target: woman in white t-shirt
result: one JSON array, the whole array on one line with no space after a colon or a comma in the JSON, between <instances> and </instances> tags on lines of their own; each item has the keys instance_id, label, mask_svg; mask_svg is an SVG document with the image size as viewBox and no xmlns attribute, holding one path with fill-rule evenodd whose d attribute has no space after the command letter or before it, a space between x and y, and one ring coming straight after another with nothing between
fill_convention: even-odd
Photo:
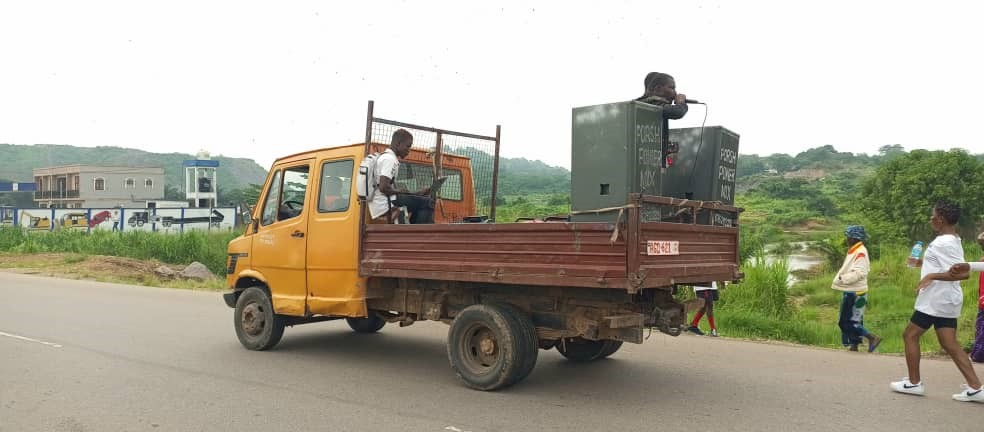
<instances>
[{"instance_id":1,"label":"woman in white t-shirt","mask_svg":"<svg viewBox=\"0 0 984 432\"><path fill-rule=\"evenodd\" d=\"M699 335L705 335L698 326L702 317L706 314L710 329L708 335L714 337L718 337L719 335L716 329L713 312L713 303L719 299L717 282L698 284L693 287L697 298L704 299L704 305L697 313L694 317L688 330L693 333Z\"/></svg>"},{"instance_id":2,"label":"woman in white t-shirt","mask_svg":"<svg viewBox=\"0 0 984 432\"><path fill-rule=\"evenodd\" d=\"M914 312L903 334L906 361L909 376L900 381L890 383L890 388L896 392L919 395L923 395L926 391L920 375L920 338L930 327L934 327L940 345L948 354L968 383L961 392L952 396L954 400L984 402L984 390L968 356L963 350L956 338L957 321L962 307L963 294L958 281L968 279L969 273L953 274L949 271L954 264L965 262L961 241L955 231L960 215L959 205L942 199L934 206L930 221L932 228L938 235L928 246L923 259L919 262L922 278L918 285Z\"/></svg>"}]
</instances>

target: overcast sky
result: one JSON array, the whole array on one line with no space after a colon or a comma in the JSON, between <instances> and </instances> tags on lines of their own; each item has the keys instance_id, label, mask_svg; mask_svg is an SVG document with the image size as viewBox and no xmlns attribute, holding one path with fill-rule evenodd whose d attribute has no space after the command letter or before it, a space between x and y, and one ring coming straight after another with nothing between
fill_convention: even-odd
<instances>
[{"instance_id":1,"label":"overcast sky","mask_svg":"<svg viewBox=\"0 0 984 432\"><path fill-rule=\"evenodd\" d=\"M708 125L722 125L740 133L742 154L794 153L828 143L843 151L875 153L885 143L929 149L964 148L976 153L984 152L979 122L983 89L981 2L741 1L648 1L632 2L208 2L64 2L0 2L0 143L122 146L157 152L196 152L199 148L227 156L251 158L268 167L276 157L304 150L363 141L367 100L374 99L379 117L493 136L495 124L502 124L502 153L570 167L571 107L631 99L641 94L643 76L651 70L675 75L679 91L709 104ZM692 106L690 114L670 127L699 126L703 118L702 106Z\"/></svg>"}]
</instances>

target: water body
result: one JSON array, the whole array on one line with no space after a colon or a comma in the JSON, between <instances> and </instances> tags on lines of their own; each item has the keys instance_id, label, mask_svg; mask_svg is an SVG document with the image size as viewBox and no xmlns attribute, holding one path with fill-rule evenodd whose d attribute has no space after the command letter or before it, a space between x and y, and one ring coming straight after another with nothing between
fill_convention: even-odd
<instances>
[{"instance_id":1,"label":"water body","mask_svg":"<svg viewBox=\"0 0 984 432\"><path fill-rule=\"evenodd\" d=\"M786 259L788 263L788 268L790 272L788 279L788 286L792 286L797 280L792 273L797 270L808 270L818 265L823 263L823 259L817 256L811 255L805 253L810 242L794 242L789 244L793 247L794 252L785 257L780 256L770 253L779 244L767 244L765 248L767 252L765 257L766 263L771 264L781 259Z\"/></svg>"}]
</instances>

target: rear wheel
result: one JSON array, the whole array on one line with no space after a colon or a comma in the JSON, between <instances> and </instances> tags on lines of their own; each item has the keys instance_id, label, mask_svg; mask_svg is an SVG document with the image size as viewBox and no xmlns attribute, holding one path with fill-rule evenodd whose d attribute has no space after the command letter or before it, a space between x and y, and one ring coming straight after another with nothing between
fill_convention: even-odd
<instances>
[{"instance_id":1,"label":"rear wheel","mask_svg":"<svg viewBox=\"0 0 984 432\"><path fill-rule=\"evenodd\" d=\"M620 349L623 343L622 341L612 340L605 340L603 348L597 359L607 358L616 352Z\"/></svg>"},{"instance_id":2,"label":"rear wheel","mask_svg":"<svg viewBox=\"0 0 984 432\"><path fill-rule=\"evenodd\" d=\"M539 351L539 343L535 328L529 316L519 309L509 304L499 303L495 305L502 308L511 314L514 321L527 337L526 343L531 354L526 357L527 363L523 365L521 371L515 378L513 383L519 382L526 378L534 369L537 359Z\"/></svg>"},{"instance_id":3,"label":"rear wheel","mask_svg":"<svg viewBox=\"0 0 984 432\"><path fill-rule=\"evenodd\" d=\"M456 316L450 326L448 340L448 350L449 362L459 378L468 386L480 390L493 390L511 385L525 378L536 364L537 346L531 323L527 325L529 319L508 305L496 304L479 304L467 307Z\"/></svg>"},{"instance_id":4,"label":"rear wheel","mask_svg":"<svg viewBox=\"0 0 984 432\"><path fill-rule=\"evenodd\" d=\"M368 317L362 318L346 318L348 325L355 331L359 333L375 333L385 326L386 322L376 314L370 313Z\"/></svg>"},{"instance_id":5,"label":"rear wheel","mask_svg":"<svg viewBox=\"0 0 984 432\"><path fill-rule=\"evenodd\" d=\"M603 353L611 349L610 345L606 345L606 341L596 341L578 337L574 338L565 338L556 345L557 350L565 357L576 362L586 362L602 358ZM608 354L614 353L614 350Z\"/></svg>"},{"instance_id":6,"label":"rear wheel","mask_svg":"<svg viewBox=\"0 0 984 432\"><path fill-rule=\"evenodd\" d=\"M282 338L285 326L285 320L283 316L274 313L270 297L266 291L259 287L249 287L239 297L236 304L234 315L234 325L238 338L243 346L251 350L266 350L275 346Z\"/></svg>"}]
</instances>

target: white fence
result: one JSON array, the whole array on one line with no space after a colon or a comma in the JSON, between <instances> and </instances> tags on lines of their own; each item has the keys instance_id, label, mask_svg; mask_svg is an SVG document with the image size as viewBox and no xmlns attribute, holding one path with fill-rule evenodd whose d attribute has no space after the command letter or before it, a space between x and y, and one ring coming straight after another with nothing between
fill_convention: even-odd
<instances>
[{"instance_id":1,"label":"white fence","mask_svg":"<svg viewBox=\"0 0 984 432\"><path fill-rule=\"evenodd\" d=\"M146 209L128 208L20 208L2 207L0 211L0 226L19 226L32 231L77 230L148 231L171 233L177 233L189 230L213 230L228 231L237 227L238 209L234 207L196 208L152 208Z\"/></svg>"}]
</instances>

